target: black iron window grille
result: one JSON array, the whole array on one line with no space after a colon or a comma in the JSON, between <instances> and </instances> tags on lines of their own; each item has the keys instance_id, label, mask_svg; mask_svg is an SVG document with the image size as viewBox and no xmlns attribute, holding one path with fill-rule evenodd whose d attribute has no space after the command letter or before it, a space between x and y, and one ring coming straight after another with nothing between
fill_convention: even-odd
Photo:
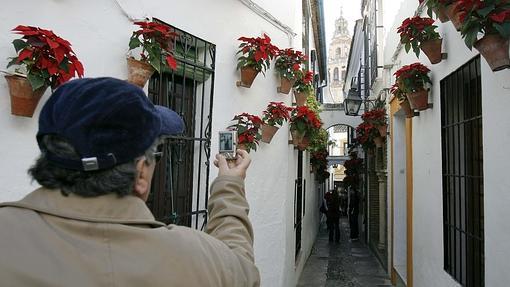
<instances>
[{"instance_id":1,"label":"black iron window grille","mask_svg":"<svg viewBox=\"0 0 510 287\"><path fill-rule=\"evenodd\" d=\"M147 203L157 220L167 223L183 225L202 230L207 222L207 207L209 182L211 129L215 70L215 45L184 31L167 24L178 36L173 40L174 53L177 63L177 69L173 71L169 69L164 70L159 74L155 74L149 81L149 96L154 103L169 107L181 115L185 123L185 130L183 134L165 139L162 145L163 156L156 169L153 180L151 193Z\"/></svg>"},{"instance_id":2,"label":"black iron window grille","mask_svg":"<svg viewBox=\"0 0 510 287\"><path fill-rule=\"evenodd\" d=\"M481 79L480 72L480 57L478 56L441 81L442 164L443 206L444 268L449 274L463 286L470 287L484 287L484 213L483 198L484 194L483 175Z\"/></svg>"}]
</instances>

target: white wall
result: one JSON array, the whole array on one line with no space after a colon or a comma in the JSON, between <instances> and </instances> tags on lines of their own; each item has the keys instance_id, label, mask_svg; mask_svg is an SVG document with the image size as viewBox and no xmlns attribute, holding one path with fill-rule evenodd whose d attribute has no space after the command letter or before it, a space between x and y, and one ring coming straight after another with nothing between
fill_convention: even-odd
<instances>
[{"instance_id":1,"label":"white wall","mask_svg":"<svg viewBox=\"0 0 510 287\"><path fill-rule=\"evenodd\" d=\"M414 164L413 221L413 246L414 286L420 287L433 286L460 286L443 269L443 235L442 184L441 131L440 80L448 75L475 56L478 52L467 49L459 34L450 23L436 23L445 39L444 48L448 55L448 60L432 66L424 55L420 55L420 62L430 67L433 84L429 101L434 104L433 108L420 113L419 117L413 118L413 160ZM483 58L481 60L484 163L485 279L485 286L507 286L510 279L508 259L510 255L508 244L510 240L510 224L507 220L510 216L510 209L508 208L510 179L506 174L510 155L505 149L510 143L510 114L506 110L510 103L510 91L503 88L502 75L508 75L508 71L498 74L492 72ZM391 31L388 35L385 48L385 61L389 64L398 41L398 36L395 29L405 17L412 16L417 5L417 1L405 1L397 15ZM402 65L418 62L415 56L401 51L396 62L398 66L391 70L392 73Z\"/></svg>"},{"instance_id":2,"label":"white wall","mask_svg":"<svg viewBox=\"0 0 510 287\"><path fill-rule=\"evenodd\" d=\"M237 0L211 1L202 0L186 1L155 1L125 0L120 2L127 13L136 18L147 16L155 17L206 40L216 44L216 71L214 100L212 149L213 156L217 148L217 131L228 126L233 115L242 112L260 114L269 101L283 101L290 106L292 97L277 94L278 79L273 69L267 72L266 78L259 74L251 89L237 88L235 84L239 77L236 67L237 38L241 36L259 36L263 32L268 33L276 45L283 48L289 46L289 40L286 34L261 18ZM114 0L69 1L25 0L20 3L11 1L3 4L3 10L10 12L0 14L0 68L6 67L7 58L15 55L10 41L17 37L9 31L18 24L38 26L49 29L71 42L75 51L85 67L85 75L91 77L102 76L127 77L125 58L129 39L134 27ZM286 124L276 135L271 145L261 144L259 151L251 154L253 159L246 182L247 196L251 206L250 217L254 225L256 262L261 272L263 286L294 286L304 261L300 260L297 272L294 267L294 245L289 243L294 241L293 222L294 190L297 154L288 143L288 128ZM0 201L15 200L30 192L36 186L30 184L26 171L38 154L35 138L38 114L49 93L41 101L33 118L23 118L11 116L6 81L1 77L0 88L5 96L0 97L0 157L4 163L0 167L2 187ZM297 34L293 41L294 48L301 49L301 1L267 1L261 0L256 2L293 29ZM303 255L309 254L316 233L315 227L318 220L314 182L305 170L308 185L306 213L303 230ZM210 178L216 177L217 171L213 167Z\"/></svg>"},{"instance_id":3,"label":"white wall","mask_svg":"<svg viewBox=\"0 0 510 287\"><path fill-rule=\"evenodd\" d=\"M393 174L392 174L394 185L393 195L394 219L390 226L393 225L393 242L394 246L393 255L393 267L399 274L402 279L406 282L407 278L407 208L406 167L406 133L405 118L401 113L393 118L393 148L394 152L392 160L393 160Z\"/></svg>"}]
</instances>

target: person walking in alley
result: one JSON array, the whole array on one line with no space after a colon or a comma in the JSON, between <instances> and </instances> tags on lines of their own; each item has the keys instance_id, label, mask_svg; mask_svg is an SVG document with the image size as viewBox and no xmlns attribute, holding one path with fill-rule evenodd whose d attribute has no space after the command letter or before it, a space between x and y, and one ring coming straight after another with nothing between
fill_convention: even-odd
<instances>
[{"instance_id":1,"label":"person walking in alley","mask_svg":"<svg viewBox=\"0 0 510 287\"><path fill-rule=\"evenodd\" d=\"M338 243L340 239L340 230L339 226L340 212L340 199L338 194L336 190L331 190L325 194L325 198L327 209L326 213L327 219L327 223L329 234L329 240L331 243L334 239Z\"/></svg>"},{"instance_id":2,"label":"person walking in alley","mask_svg":"<svg viewBox=\"0 0 510 287\"><path fill-rule=\"evenodd\" d=\"M0 203L0 283L4 286L260 286L259 271L254 263L252 226L248 218L249 207L245 198L244 179L251 160L245 151L238 151L237 161L228 161L218 154L214 163L219 168L218 176L211 185L211 195L208 202L208 221L204 233L186 227L164 224L155 220L145 203L149 195L153 173L159 156L157 145L162 137L181 133L184 128L183 120L170 109L153 105L141 89L124 81L112 78L90 78L70 81L57 89L44 106L40 114L37 141L42 153L28 172L41 186L18 202Z\"/></svg>"}]
</instances>

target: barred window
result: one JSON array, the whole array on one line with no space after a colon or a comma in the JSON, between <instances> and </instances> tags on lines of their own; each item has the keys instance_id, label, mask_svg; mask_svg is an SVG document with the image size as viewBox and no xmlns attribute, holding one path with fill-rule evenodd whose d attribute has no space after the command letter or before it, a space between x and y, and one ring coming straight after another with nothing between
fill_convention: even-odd
<instances>
[{"instance_id":1,"label":"barred window","mask_svg":"<svg viewBox=\"0 0 510 287\"><path fill-rule=\"evenodd\" d=\"M197 229L203 229L207 221L207 215L206 208L208 199L212 111L214 84L215 45L174 27L167 25L178 35L173 42L174 53L177 63L177 70L164 69L160 74L156 73L150 80L148 93L151 100L156 104L166 106L177 112L183 119L185 123L185 132L181 135L169 137L162 145L163 157L156 168L152 184L152 189L147 204L158 221L188 226Z\"/></svg>"},{"instance_id":2,"label":"barred window","mask_svg":"<svg viewBox=\"0 0 510 287\"><path fill-rule=\"evenodd\" d=\"M443 209L444 269L463 286L470 287L484 287L484 215L483 198L484 194L483 175L482 119L480 57L478 56L441 81L442 164L443 186Z\"/></svg>"}]
</instances>

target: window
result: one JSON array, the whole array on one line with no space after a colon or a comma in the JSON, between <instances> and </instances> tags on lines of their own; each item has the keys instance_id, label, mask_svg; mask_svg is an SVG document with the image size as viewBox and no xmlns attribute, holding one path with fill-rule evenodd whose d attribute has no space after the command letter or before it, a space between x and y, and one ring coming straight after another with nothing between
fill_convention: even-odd
<instances>
[{"instance_id":1,"label":"window","mask_svg":"<svg viewBox=\"0 0 510 287\"><path fill-rule=\"evenodd\" d=\"M333 80L335 81L339 81L339 70L336 66L334 69L334 71Z\"/></svg>"},{"instance_id":2,"label":"window","mask_svg":"<svg viewBox=\"0 0 510 287\"><path fill-rule=\"evenodd\" d=\"M478 56L441 81L442 166L443 182L443 207L444 269L463 286L470 287L484 287L484 215L483 198L484 194L483 175L482 119L480 57Z\"/></svg>"},{"instance_id":3,"label":"window","mask_svg":"<svg viewBox=\"0 0 510 287\"><path fill-rule=\"evenodd\" d=\"M215 54L215 45L169 25L172 31L178 34L173 43L175 57L178 64L176 71L168 70L163 70L161 74L156 74L149 80L149 96L154 103L169 107L181 115L185 123L185 130L183 134L166 139L162 145L163 157L156 169L152 184L152 189L147 204L155 216L157 220L167 223L171 223L193 227L197 229L203 229L207 220L206 206L208 198L212 109Z\"/></svg>"},{"instance_id":4,"label":"window","mask_svg":"<svg viewBox=\"0 0 510 287\"><path fill-rule=\"evenodd\" d=\"M344 80L346 76L346 71L344 70L342 70L341 75L341 79Z\"/></svg>"},{"instance_id":5,"label":"window","mask_svg":"<svg viewBox=\"0 0 510 287\"><path fill-rule=\"evenodd\" d=\"M337 59L341 57L341 48L337 48L336 51L336 57Z\"/></svg>"}]
</instances>

